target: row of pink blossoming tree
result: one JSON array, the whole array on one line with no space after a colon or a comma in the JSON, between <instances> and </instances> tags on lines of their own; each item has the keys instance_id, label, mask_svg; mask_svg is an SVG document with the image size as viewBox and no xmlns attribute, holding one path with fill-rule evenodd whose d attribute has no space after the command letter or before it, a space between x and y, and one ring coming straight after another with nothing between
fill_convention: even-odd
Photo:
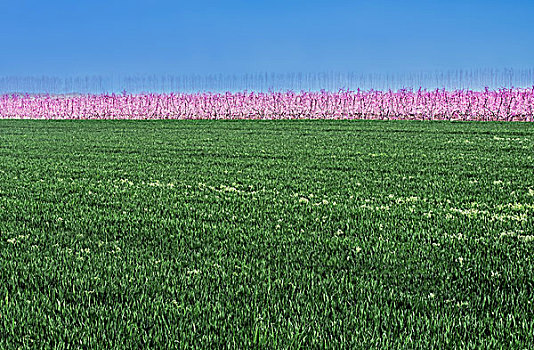
<instances>
[{"instance_id":1,"label":"row of pink blossoming tree","mask_svg":"<svg viewBox=\"0 0 534 350\"><path fill-rule=\"evenodd\" d=\"M415 91L406 89L395 91L355 91L341 90L337 92L275 92L199 93L194 94L174 93L159 94L155 93L127 94L48 95L10 94L0 96L0 118L45 119L400 119L423 120L469 120L492 121L534 121L534 86L530 88L502 88L494 91L487 88L483 91L461 90L448 91L443 89L429 91L421 89Z\"/></svg>"}]
</instances>

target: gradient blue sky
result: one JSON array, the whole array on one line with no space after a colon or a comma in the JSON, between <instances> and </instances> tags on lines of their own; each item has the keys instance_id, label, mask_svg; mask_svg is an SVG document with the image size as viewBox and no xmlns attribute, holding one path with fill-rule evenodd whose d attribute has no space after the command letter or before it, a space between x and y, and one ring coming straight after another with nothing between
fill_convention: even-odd
<instances>
[{"instance_id":1,"label":"gradient blue sky","mask_svg":"<svg viewBox=\"0 0 534 350\"><path fill-rule=\"evenodd\" d=\"M298 1L284 0L182 1L53 0L45 1L15 0L0 0L0 75L42 75L143 74L234 74L264 72L317 72L321 71L394 73L411 71L486 68L529 68L534 66L534 1L500 1L482 0L424 1L420 0L370 1Z\"/></svg>"}]
</instances>

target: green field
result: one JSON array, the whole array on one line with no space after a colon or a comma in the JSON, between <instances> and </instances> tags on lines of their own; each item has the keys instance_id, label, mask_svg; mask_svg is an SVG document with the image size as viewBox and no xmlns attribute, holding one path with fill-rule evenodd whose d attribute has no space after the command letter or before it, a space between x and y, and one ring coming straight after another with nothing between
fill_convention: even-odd
<instances>
[{"instance_id":1,"label":"green field","mask_svg":"<svg viewBox=\"0 0 534 350\"><path fill-rule=\"evenodd\" d=\"M374 348L379 349L400 348L500 348L527 349L534 341L534 126L526 123L371 121L42 121L0 120L0 348L70 349L209 348Z\"/></svg>"}]
</instances>

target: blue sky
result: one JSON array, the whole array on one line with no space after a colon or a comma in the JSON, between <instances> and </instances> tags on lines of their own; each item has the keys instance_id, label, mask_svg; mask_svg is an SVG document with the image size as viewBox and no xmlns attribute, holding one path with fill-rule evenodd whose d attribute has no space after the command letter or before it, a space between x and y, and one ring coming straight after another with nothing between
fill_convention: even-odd
<instances>
[{"instance_id":1,"label":"blue sky","mask_svg":"<svg viewBox=\"0 0 534 350\"><path fill-rule=\"evenodd\" d=\"M42 75L73 76L99 74L236 74L262 72L380 72L393 73L432 70L487 68L529 68L534 66L534 1L485 1L454 0L450 1L380 0L358 1L298 1L284 0L182 1L53 0L45 1L15 0L0 0L0 75Z\"/></svg>"}]
</instances>

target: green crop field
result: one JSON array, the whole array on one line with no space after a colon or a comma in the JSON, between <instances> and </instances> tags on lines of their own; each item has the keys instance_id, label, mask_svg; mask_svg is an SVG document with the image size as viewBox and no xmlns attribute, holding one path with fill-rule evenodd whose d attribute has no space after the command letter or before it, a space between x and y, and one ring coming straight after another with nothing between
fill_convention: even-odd
<instances>
[{"instance_id":1,"label":"green crop field","mask_svg":"<svg viewBox=\"0 0 534 350\"><path fill-rule=\"evenodd\" d=\"M1 120L0 125L0 348L70 349L211 348L332 348L423 348L500 348L527 349L534 341L534 126L526 123L371 121L58 121Z\"/></svg>"}]
</instances>

